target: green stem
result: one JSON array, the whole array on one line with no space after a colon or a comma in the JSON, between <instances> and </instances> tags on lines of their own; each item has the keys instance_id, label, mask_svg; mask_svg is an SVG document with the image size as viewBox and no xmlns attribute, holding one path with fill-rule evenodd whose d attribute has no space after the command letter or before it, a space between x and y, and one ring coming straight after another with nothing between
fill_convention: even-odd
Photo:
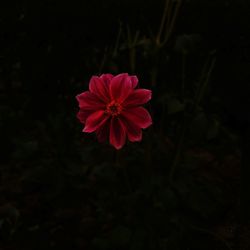
<instances>
[{"instance_id":1,"label":"green stem","mask_svg":"<svg viewBox=\"0 0 250 250\"><path fill-rule=\"evenodd\" d=\"M125 167L121 168L123 169L123 175L128 189L129 193L132 193L133 190L132 189L130 180L129 176L126 165Z\"/></svg>"},{"instance_id":2,"label":"green stem","mask_svg":"<svg viewBox=\"0 0 250 250\"><path fill-rule=\"evenodd\" d=\"M185 140L185 135L188 128L188 126L192 117L192 113L193 115L196 110L203 96L209 81L210 76L212 71L215 64L216 59L214 57L207 72L206 77L206 78L202 84L196 96L193 107L192 107L189 115L184 112L183 122L182 124L181 131L175 155L172 164L170 168L169 177L169 183L171 184L173 180L177 165L178 165L180 160ZM207 67L208 63L207 65L206 63L206 69Z\"/></svg>"},{"instance_id":3,"label":"green stem","mask_svg":"<svg viewBox=\"0 0 250 250\"><path fill-rule=\"evenodd\" d=\"M208 70L208 72L205 80L201 87L199 92L197 96L196 104L198 105L201 101L206 89L209 82L210 76L215 64L216 60L216 58L213 58L213 59Z\"/></svg>"},{"instance_id":4,"label":"green stem","mask_svg":"<svg viewBox=\"0 0 250 250\"><path fill-rule=\"evenodd\" d=\"M131 72L133 75L135 71L136 59L136 51L134 47L130 48L130 53L129 51L130 55L130 64Z\"/></svg>"}]
</instances>

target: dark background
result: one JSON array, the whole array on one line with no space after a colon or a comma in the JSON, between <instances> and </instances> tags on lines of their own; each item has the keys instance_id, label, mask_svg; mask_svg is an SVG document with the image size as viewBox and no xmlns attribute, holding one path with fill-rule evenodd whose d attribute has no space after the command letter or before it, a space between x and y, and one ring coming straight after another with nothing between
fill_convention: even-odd
<instances>
[{"instance_id":1,"label":"dark background","mask_svg":"<svg viewBox=\"0 0 250 250\"><path fill-rule=\"evenodd\" d=\"M7 249L205 249L249 249L248 208L241 210L240 203L247 206L248 196L239 197L240 166L244 166L242 191L247 193L248 187L250 103L249 93L250 55L250 2L246 0L187 0L182 2L173 31L167 43L160 50L153 42L159 28L165 1L112 1L97 0L87 1L37 1L10 2L3 4L0 11L0 136L1 140L0 179L0 249ZM115 74L126 72L138 75L141 87L152 89L153 99L148 107L153 117L153 127L143 132L143 141L139 143L128 143L118 154L107 144L98 144L94 135L83 135L82 126L76 119L78 108L75 95L87 90L90 76L106 72ZM128 32L133 36L139 31L139 40L131 50L128 44ZM208 83L199 103L195 104L195 97L207 79ZM136 63L134 68L130 60L131 51L136 52ZM115 47L119 31L121 35L115 54ZM185 84L184 93L181 86L184 78ZM173 181L169 178L174 167ZM209 75L209 68L215 62ZM185 130L183 138L179 135Z\"/></svg>"}]
</instances>

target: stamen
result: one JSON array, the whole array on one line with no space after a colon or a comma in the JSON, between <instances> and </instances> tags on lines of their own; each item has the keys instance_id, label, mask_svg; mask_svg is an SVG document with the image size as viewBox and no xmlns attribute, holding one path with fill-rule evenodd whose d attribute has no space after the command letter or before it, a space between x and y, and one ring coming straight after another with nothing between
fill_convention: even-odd
<instances>
[{"instance_id":1,"label":"stamen","mask_svg":"<svg viewBox=\"0 0 250 250\"><path fill-rule=\"evenodd\" d=\"M122 108L121 104L115 101L110 102L106 107L106 109L105 113L113 116L116 116L120 114L122 110Z\"/></svg>"}]
</instances>

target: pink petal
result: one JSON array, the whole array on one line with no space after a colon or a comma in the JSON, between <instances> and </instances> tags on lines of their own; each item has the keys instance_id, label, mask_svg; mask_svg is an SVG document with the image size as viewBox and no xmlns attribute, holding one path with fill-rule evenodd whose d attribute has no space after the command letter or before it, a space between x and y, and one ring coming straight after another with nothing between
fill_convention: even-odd
<instances>
[{"instance_id":1,"label":"pink petal","mask_svg":"<svg viewBox=\"0 0 250 250\"><path fill-rule=\"evenodd\" d=\"M106 106L104 102L103 102L94 94L88 91L86 91L76 96L76 100L77 99L79 103L79 107L82 109L91 110L105 109Z\"/></svg>"},{"instance_id":2,"label":"pink petal","mask_svg":"<svg viewBox=\"0 0 250 250\"><path fill-rule=\"evenodd\" d=\"M151 90L143 89L135 89L135 90L131 92L131 93L124 102L123 104L125 107L130 106L128 107L134 106L138 106L147 103L151 98L152 94Z\"/></svg>"},{"instance_id":3,"label":"pink petal","mask_svg":"<svg viewBox=\"0 0 250 250\"><path fill-rule=\"evenodd\" d=\"M117 149L121 149L125 143L126 138L126 134L124 126L121 122L117 117L112 117L110 127L110 144L114 146Z\"/></svg>"},{"instance_id":4,"label":"pink petal","mask_svg":"<svg viewBox=\"0 0 250 250\"><path fill-rule=\"evenodd\" d=\"M102 100L105 102L109 102L110 99L108 85L100 78L96 76L93 76L90 81L89 88L90 92L91 92L96 95Z\"/></svg>"},{"instance_id":5,"label":"pink petal","mask_svg":"<svg viewBox=\"0 0 250 250\"><path fill-rule=\"evenodd\" d=\"M101 78L107 86L111 83L110 82L114 76L111 74L103 74L100 76L100 80Z\"/></svg>"},{"instance_id":6,"label":"pink petal","mask_svg":"<svg viewBox=\"0 0 250 250\"><path fill-rule=\"evenodd\" d=\"M126 130L129 141L134 142L141 141L142 139L142 132L141 128L131 121L128 120L123 117L118 118L121 120L124 125L124 126Z\"/></svg>"},{"instance_id":7,"label":"pink petal","mask_svg":"<svg viewBox=\"0 0 250 250\"><path fill-rule=\"evenodd\" d=\"M137 76L130 76L131 81L132 83L132 87L135 88L138 84L138 80Z\"/></svg>"},{"instance_id":8,"label":"pink petal","mask_svg":"<svg viewBox=\"0 0 250 250\"><path fill-rule=\"evenodd\" d=\"M134 108L130 108L125 110L120 114L124 117L129 121L134 123L136 125L141 128L145 128L149 127L152 123L152 120L150 115L148 111L142 107L136 107Z\"/></svg>"},{"instance_id":9,"label":"pink petal","mask_svg":"<svg viewBox=\"0 0 250 250\"><path fill-rule=\"evenodd\" d=\"M109 134L110 124L110 120L108 120L100 126L97 130L96 132L98 141L102 143L106 141L107 141Z\"/></svg>"},{"instance_id":10,"label":"pink petal","mask_svg":"<svg viewBox=\"0 0 250 250\"><path fill-rule=\"evenodd\" d=\"M77 117L80 121L81 123L85 123L88 116L93 113L93 111L87 110L80 110L77 115Z\"/></svg>"},{"instance_id":11,"label":"pink petal","mask_svg":"<svg viewBox=\"0 0 250 250\"><path fill-rule=\"evenodd\" d=\"M89 116L86 121L85 128L84 126L83 132L85 132L90 133L95 131L96 130L105 123L105 122L108 118L108 117L103 110L100 110L95 112L90 115Z\"/></svg>"},{"instance_id":12,"label":"pink petal","mask_svg":"<svg viewBox=\"0 0 250 250\"><path fill-rule=\"evenodd\" d=\"M116 76L111 80L110 85L110 93L113 100L116 100L121 102L125 99L126 99L128 95L129 95L133 88L132 87L132 83L130 78L127 73L123 73Z\"/></svg>"}]
</instances>

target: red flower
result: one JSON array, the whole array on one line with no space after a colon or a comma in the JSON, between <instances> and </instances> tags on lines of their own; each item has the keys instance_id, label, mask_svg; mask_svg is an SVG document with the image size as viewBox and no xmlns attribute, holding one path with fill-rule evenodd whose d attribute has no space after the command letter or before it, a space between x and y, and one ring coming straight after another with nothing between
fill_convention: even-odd
<instances>
[{"instance_id":1,"label":"red flower","mask_svg":"<svg viewBox=\"0 0 250 250\"><path fill-rule=\"evenodd\" d=\"M92 132L96 132L98 140L101 142L105 141L109 137L110 143L117 149L122 148L125 143L127 135L129 141L133 142L142 140L142 129L149 127L152 123L151 117L147 110L140 106L151 100L151 91L146 89L136 89L138 82L137 76L130 76L126 73L115 76L108 74L104 74L99 77L95 76L92 77L89 84L89 91L84 92L76 96L79 103L80 110L77 115L78 119L85 125L83 132L91 133Z\"/></svg>"}]
</instances>

